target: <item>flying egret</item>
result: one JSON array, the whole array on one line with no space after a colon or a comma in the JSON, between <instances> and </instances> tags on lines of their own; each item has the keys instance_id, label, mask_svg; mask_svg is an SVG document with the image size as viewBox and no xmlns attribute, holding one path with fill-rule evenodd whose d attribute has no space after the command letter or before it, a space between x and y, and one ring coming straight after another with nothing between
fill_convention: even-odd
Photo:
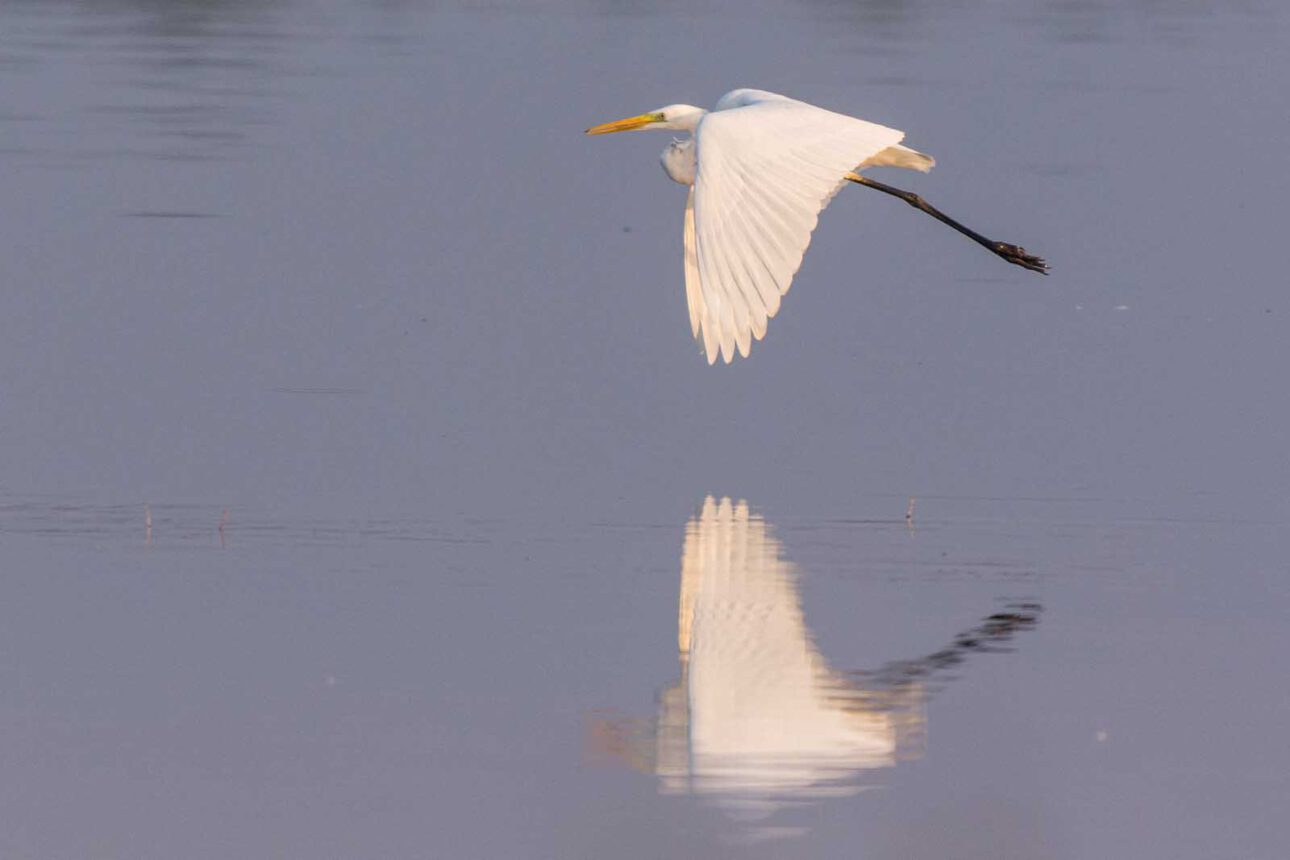
<instances>
[{"instance_id":1,"label":"flying egret","mask_svg":"<svg viewBox=\"0 0 1290 860\"><path fill-rule=\"evenodd\" d=\"M690 138L671 142L660 157L667 177L689 187L684 218L684 267L687 302L693 336L700 338L710 365L719 355L729 364L737 352L747 358L753 338L760 340L801 263L820 212L847 181L892 195L950 226L1011 263L1046 275L1048 263L1018 246L988 239L945 215L917 195L861 176L859 171L870 166L896 167L928 172L935 159L900 144L904 132L813 106L781 95L754 89L735 89L721 98L712 112L690 105L676 104L585 130L590 135L651 128L690 132Z\"/></svg>"}]
</instances>

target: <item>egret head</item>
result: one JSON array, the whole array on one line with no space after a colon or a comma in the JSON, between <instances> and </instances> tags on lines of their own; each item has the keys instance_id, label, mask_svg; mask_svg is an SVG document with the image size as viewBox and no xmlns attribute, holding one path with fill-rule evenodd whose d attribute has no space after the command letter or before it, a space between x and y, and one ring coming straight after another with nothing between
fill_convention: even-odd
<instances>
[{"instance_id":1,"label":"egret head","mask_svg":"<svg viewBox=\"0 0 1290 860\"><path fill-rule=\"evenodd\" d=\"M595 126L586 130L586 134L595 135L642 129L663 129L693 131L697 126L700 120L707 111L701 108L685 104L673 104L639 115Z\"/></svg>"}]
</instances>

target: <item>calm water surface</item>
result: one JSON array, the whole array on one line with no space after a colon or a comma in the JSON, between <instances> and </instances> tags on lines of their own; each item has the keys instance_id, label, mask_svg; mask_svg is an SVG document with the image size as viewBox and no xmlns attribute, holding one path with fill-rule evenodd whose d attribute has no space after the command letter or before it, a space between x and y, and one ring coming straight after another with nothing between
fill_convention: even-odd
<instances>
[{"instance_id":1,"label":"calm water surface","mask_svg":"<svg viewBox=\"0 0 1290 860\"><path fill-rule=\"evenodd\" d=\"M1278 3L835 3L58 2L0 4L0 589L0 737L3 858L1018 857L1281 858L1290 839L1290 697L1283 679L1290 640L1290 413L1283 210L1290 183L1275 154L1289 132L1290 18ZM677 101L709 104L733 86L762 86L900 128L939 162L932 174L898 179L977 228L1045 255L1055 267L1047 280L1005 265L896 201L853 188L832 203L780 315L749 360L709 369L689 337L680 272L681 195L656 165L664 134L584 139L585 126Z\"/></svg>"}]
</instances>

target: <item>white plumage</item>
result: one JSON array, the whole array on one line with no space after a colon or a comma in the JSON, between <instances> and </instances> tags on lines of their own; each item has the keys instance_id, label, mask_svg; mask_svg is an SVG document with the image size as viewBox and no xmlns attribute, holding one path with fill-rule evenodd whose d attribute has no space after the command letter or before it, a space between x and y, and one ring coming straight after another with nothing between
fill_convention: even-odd
<instances>
[{"instance_id":1,"label":"white plumage","mask_svg":"<svg viewBox=\"0 0 1290 860\"><path fill-rule=\"evenodd\" d=\"M662 154L663 167L670 178L690 187L684 218L684 274L692 333L701 341L710 364L720 355L728 364L737 353L747 357L754 339L762 339L800 265L821 211L845 182L847 174L875 164L928 171L934 163L933 158L899 145L904 133L762 90L738 89L724 95L711 113L689 105L672 105L644 115L588 129L589 134L652 127L691 131L692 139L673 142Z\"/></svg>"}]
</instances>

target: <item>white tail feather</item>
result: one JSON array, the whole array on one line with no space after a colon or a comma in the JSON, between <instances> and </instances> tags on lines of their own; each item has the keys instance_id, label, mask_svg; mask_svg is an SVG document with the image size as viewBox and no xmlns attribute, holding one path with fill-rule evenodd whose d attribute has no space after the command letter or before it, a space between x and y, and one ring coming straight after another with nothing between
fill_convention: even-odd
<instances>
[{"instance_id":1,"label":"white tail feather","mask_svg":"<svg viewBox=\"0 0 1290 860\"><path fill-rule=\"evenodd\" d=\"M935 159L930 156L899 144L884 149L865 161L861 166L866 167L873 166L892 167L915 170L926 173L935 165Z\"/></svg>"}]
</instances>

